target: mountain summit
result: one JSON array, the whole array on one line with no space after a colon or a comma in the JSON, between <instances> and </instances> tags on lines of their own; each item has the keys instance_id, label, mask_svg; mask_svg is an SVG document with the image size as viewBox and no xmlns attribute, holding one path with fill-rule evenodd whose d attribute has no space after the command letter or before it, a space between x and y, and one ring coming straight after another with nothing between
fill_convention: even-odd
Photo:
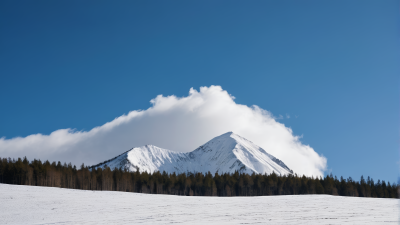
<instances>
[{"instance_id":1,"label":"mountain summit","mask_svg":"<svg viewBox=\"0 0 400 225\"><path fill-rule=\"evenodd\" d=\"M171 151L150 145L134 148L114 158L94 166L91 168L105 167L127 169L130 171L136 171L137 169L142 172L146 171L150 173L157 171L165 171L168 173L200 172L205 173L210 172L213 174L217 172L220 174L227 173L233 173L236 171L243 173L269 174L273 172L279 175L285 175L294 173L284 163L250 141L231 132L228 132L213 139L191 152L183 153Z\"/></svg>"}]
</instances>

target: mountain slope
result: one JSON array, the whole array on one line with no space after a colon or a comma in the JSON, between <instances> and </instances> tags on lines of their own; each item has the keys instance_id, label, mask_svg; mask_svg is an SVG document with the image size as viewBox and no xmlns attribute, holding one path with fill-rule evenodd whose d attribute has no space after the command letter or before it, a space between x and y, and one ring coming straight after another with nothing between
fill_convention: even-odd
<instances>
[{"instance_id":1,"label":"mountain slope","mask_svg":"<svg viewBox=\"0 0 400 225\"><path fill-rule=\"evenodd\" d=\"M126 169L130 171L135 171L138 169L142 172L147 171L148 173L152 173L156 171L166 171L169 173L180 173L187 172L186 164L189 160L187 154L183 153L175 152L157 147L152 145L144 145L146 146L138 147L134 148L114 158L103 163L98 164L94 166L94 168L107 166L111 168L117 168Z\"/></svg>"},{"instance_id":2,"label":"mountain slope","mask_svg":"<svg viewBox=\"0 0 400 225\"><path fill-rule=\"evenodd\" d=\"M241 172L250 173L254 172L259 174L270 173L274 172L281 175L291 173L293 172L282 162L266 152L265 150L244 138L231 132L229 132L211 140L190 153L189 155L195 166L192 170L200 172L223 173L234 173L236 170Z\"/></svg>"},{"instance_id":3,"label":"mountain slope","mask_svg":"<svg viewBox=\"0 0 400 225\"><path fill-rule=\"evenodd\" d=\"M137 169L151 173L158 171L165 171L169 173L198 172L206 173L210 172L213 174L217 172L220 174L225 173L232 173L236 171L249 174L253 173L261 174L274 172L279 175L283 175L293 173L284 163L250 141L231 132L228 132L209 141L192 152L184 153L175 152L149 145L132 149L112 159L94 166L94 168L107 166L111 168L125 168L131 171L135 171Z\"/></svg>"}]
</instances>

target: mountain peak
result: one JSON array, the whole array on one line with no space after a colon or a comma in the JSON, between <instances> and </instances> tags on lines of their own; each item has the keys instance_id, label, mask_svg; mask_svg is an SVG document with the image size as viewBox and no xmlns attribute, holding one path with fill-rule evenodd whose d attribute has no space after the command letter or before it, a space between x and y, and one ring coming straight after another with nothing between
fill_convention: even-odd
<instances>
[{"instance_id":1,"label":"mountain peak","mask_svg":"<svg viewBox=\"0 0 400 225\"><path fill-rule=\"evenodd\" d=\"M203 145L203 146L210 143L222 142L226 145L240 144L241 143L243 144L247 142L252 145L253 145L253 142L250 141L231 131L226 133L225 133L210 140L210 141Z\"/></svg>"},{"instance_id":2,"label":"mountain peak","mask_svg":"<svg viewBox=\"0 0 400 225\"><path fill-rule=\"evenodd\" d=\"M214 140L223 139L229 139L242 138L242 137L236 134L231 131L229 131L210 140L209 142Z\"/></svg>"}]
</instances>

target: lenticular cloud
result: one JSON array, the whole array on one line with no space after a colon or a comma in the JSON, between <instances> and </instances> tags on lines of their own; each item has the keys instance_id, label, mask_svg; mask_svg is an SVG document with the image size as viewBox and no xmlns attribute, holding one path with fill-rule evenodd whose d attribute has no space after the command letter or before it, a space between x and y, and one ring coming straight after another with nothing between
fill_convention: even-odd
<instances>
[{"instance_id":1,"label":"lenticular cloud","mask_svg":"<svg viewBox=\"0 0 400 225\"><path fill-rule=\"evenodd\" d=\"M134 110L90 131L75 131L71 129L62 129L54 131L49 135L35 134L24 137L18 137L10 139L0 138L0 157L21 157L26 156L32 160L33 158L52 161L71 162L78 165L82 163L89 164L94 164L113 157L131 148L149 144L176 151L186 152L191 151L218 135L231 131L251 141L282 161L298 174L321 176L326 167L326 158L318 154L310 147L301 143L298 136L293 135L292 130L281 123L277 122L269 112L256 106L249 107L245 105L236 104L233 97L219 86L212 86L208 87L201 87L199 92L192 88L187 97L165 96L160 95L151 100L152 106L145 110Z\"/></svg>"}]
</instances>

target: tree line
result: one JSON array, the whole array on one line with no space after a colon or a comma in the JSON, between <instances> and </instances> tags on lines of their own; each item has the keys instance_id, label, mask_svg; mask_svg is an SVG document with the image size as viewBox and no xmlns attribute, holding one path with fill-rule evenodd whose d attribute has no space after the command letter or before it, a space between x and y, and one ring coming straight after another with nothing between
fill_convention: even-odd
<instances>
[{"instance_id":1,"label":"tree line","mask_svg":"<svg viewBox=\"0 0 400 225\"><path fill-rule=\"evenodd\" d=\"M170 174L158 171L153 173L141 172L131 172L120 169L110 169L109 167L93 169L82 164L79 169L69 163L53 162L36 160L30 161L26 157L22 159L0 158L0 183L23 185L42 186L90 190L119 191L158 194L185 195L190 196L253 196L276 195L323 194L346 196L390 198L399 198L398 190L400 185L379 180L375 182L369 176L366 180L362 175L360 181L354 181L351 177L346 179L334 177L330 174L325 177L310 177L294 175L279 176L274 173L270 174L245 174L237 172L229 174L194 173Z\"/></svg>"}]
</instances>

